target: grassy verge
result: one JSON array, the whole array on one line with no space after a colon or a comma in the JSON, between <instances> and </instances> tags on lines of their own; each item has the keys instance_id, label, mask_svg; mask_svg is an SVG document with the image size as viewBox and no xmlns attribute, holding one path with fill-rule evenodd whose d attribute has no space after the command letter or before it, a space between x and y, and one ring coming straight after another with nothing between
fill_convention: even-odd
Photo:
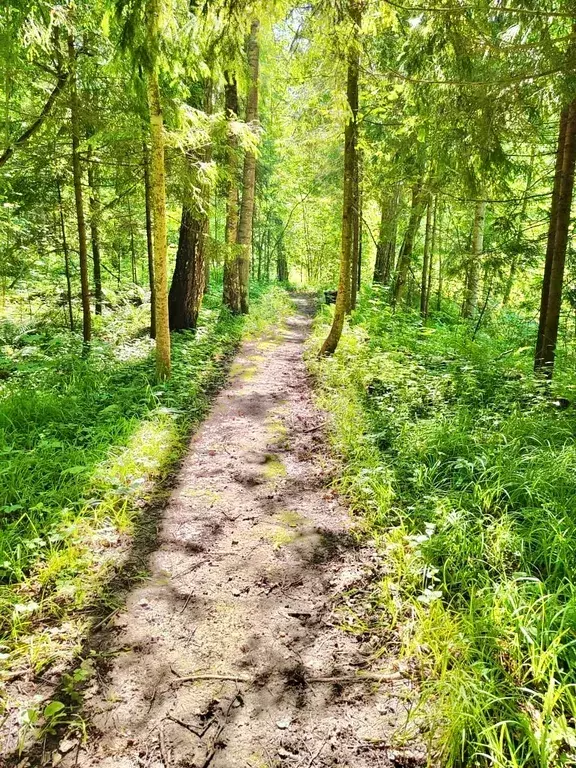
<instances>
[{"instance_id":1,"label":"grassy verge","mask_svg":"<svg viewBox=\"0 0 576 768\"><path fill-rule=\"evenodd\" d=\"M450 766L546 767L576 764L576 416L576 409L556 410L531 373L532 327L506 315L474 339L470 328L447 316L424 328L416 314L392 314L376 293L364 296L335 357L318 363L313 356L327 330L328 310L324 309L317 321L309 364L318 377L321 404L333 414L332 440L344 463L342 486L366 531L375 538L383 563L381 579L370 588L371 624L385 638L391 630L400 638L402 651L421 667L422 688L432 714L431 730L443 763ZM561 395L574 400L574 365L564 358L555 383Z\"/></svg>"},{"instance_id":2,"label":"grassy verge","mask_svg":"<svg viewBox=\"0 0 576 768\"><path fill-rule=\"evenodd\" d=\"M32 667L35 673L74 654L95 618L92 610L129 547L130 537L143 508L158 495L159 489L184 451L190 431L206 411L211 393L226 375L226 360L244 336L258 334L290 313L291 303L285 290L271 286L254 296L252 312L246 319L221 314L217 295L207 296L198 332L173 335L173 376L167 384L154 384L151 341L137 331L145 322L144 313L132 308L122 315L105 319L88 357L83 358L78 337L43 326L23 331L5 324L0 352L0 368L9 375L0 382L0 673L10 678L15 670Z\"/></svg>"}]
</instances>

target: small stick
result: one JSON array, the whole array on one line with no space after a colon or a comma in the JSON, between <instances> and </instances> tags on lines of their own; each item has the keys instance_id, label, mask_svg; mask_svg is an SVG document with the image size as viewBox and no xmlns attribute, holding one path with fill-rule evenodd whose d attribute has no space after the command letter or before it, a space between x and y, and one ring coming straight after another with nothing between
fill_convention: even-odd
<instances>
[{"instance_id":1,"label":"small stick","mask_svg":"<svg viewBox=\"0 0 576 768\"><path fill-rule=\"evenodd\" d=\"M164 764L166 768L170 768L171 763L170 756L167 750L165 742L163 723L159 728L159 743L161 755Z\"/></svg>"},{"instance_id":2,"label":"small stick","mask_svg":"<svg viewBox=\"0 0 576 768\"><path fill-rule=\"evenodd\" d=\"M172 669L173 674L175 674L177 678L175 682L179 683L209 680L241 682L252 683L253 679L246 676L229 674L217 675L219 674L199 674L181 677Z\"/></svg>"},{"instance_id":3,"label":"small stick","mask_svg":"<svg viewBox=\"0 0 576 768\"><path fill-rule=\"evenodd\" d=\"M339 676L303 678L303 682L310 684L337 683L383 682L399 680L403 679L403 675L398 672L391 673L367 673L349 676ZM173 683L181 683L207 680L230 681L236 682L255 683L255 679L243 675L223 674L199 674L188 676L180 676L172 669L177 678Z\"/></svg>"}]
</instances>

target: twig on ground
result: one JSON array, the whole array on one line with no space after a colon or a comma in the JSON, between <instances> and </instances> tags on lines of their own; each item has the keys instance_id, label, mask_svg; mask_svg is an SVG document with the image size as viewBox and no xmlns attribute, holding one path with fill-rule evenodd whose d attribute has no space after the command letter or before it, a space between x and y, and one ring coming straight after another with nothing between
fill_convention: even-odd
<instances>
[{"instance_id":1,"label":"twig on ground","mask_svg":"<svg viewBox=\"0 0 576 768\"><path fill-rule=\"evenodd\" d=\"M312 768L313 765L316 760L320 755L322 751L328 740L328 737L326 737L318 749L311 757L308 763L307 764L306 768Z\"/></svg>"},{"instance_id":2,"label":"twig on ground","mask_svg":"<svg viewBox=\"0 0 576 768\"><path fill-rule=\"evenodd\" d=\"M165 743L165 740L163 723L161 723L159 727L159 743L161 755L164 764L166 768L170 768L171 763L170 756Z\"/></svg>"},{"instance_id":3,"label":"twig on ground","mask_svg":"<svg viewBox=\"0 0 576 768\"><path fill-rule=\"evenodd\" d=\"M341 676L313 677L303 677L301 682L309 684L336 683L346 683L351 684L363 682L389 682L404 679L404 676L398 672L393 672L389 673L360 673L355 675ZM203 673L187 676L181 676L173 669L171 670L177 679L171 684L177 684L209 680L256 683L257 679L242 675L236 675L232 673L224 674L215 674Z\"/></svg>"}]
</instances>

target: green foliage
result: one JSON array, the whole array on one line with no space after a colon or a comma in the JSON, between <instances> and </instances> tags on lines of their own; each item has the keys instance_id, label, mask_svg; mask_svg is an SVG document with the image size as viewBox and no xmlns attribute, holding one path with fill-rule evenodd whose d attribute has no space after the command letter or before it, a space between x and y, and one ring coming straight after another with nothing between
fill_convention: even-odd
<instances>
[{"instance_id":1,"label":"green foliage","mask_svg":"<svg viewBox=\"0 0 576 768\"><path fill-rule=\"evenodd\" d=\"M336 414L333 439L345 462L344 489L379 545L385 575L372 587L381 624L397 632L405 652L420 662L424 695L429 697L428 711L443 760L450 766L481 765L541 767L574 764L576 741L576 645L576 449L576 411L555 409L546 387L535 380L531 372L532 326L503 313L489 330L473 339L470 327L444 316L425 328L415 314L392 314L378 293L366 293L335 358L312 364L320 378L322 403ZM574 362L563 359L555 386L559 395L574 400ZM325 325L318 323L315 344L324 336Z\"/></svg>"}]
</instances>

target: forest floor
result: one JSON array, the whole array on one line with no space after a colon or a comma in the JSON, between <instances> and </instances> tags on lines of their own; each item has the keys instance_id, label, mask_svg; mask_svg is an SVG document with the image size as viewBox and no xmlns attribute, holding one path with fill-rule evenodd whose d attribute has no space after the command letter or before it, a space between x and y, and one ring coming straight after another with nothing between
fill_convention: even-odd
<instances>
[{"instance_id":1,"label":"forest floor","mask_svg":"<svg viewBox=\"0 0 576 768\"><path fill-rule=\"evenodd\" d=\"M353 535L351 515L329 485L336 467L325 443L325 416L316 407L302 352L310 328L313 302L309 296L295 296L296 312L285 325L261 338L244 343L234 361L229 382L216 399L210 413L193 438L166 505L158 515L153 540L135 541L136 553L148 575L128 589L122 609L92 634L89 644L94 667L82 693L80 715L89 735L85 742L58 729L59 740L44 749L47 765L117 768L189 766L199 768L298 766L302 768L418 765L425 762L425 749L413 741L406 722L418 696L393 653L376 655L368 636L343 631L339 607L346 592L368 579L372 550ZM23 758L21 766L40 764Z\"/></svg>"}]
</instances>

